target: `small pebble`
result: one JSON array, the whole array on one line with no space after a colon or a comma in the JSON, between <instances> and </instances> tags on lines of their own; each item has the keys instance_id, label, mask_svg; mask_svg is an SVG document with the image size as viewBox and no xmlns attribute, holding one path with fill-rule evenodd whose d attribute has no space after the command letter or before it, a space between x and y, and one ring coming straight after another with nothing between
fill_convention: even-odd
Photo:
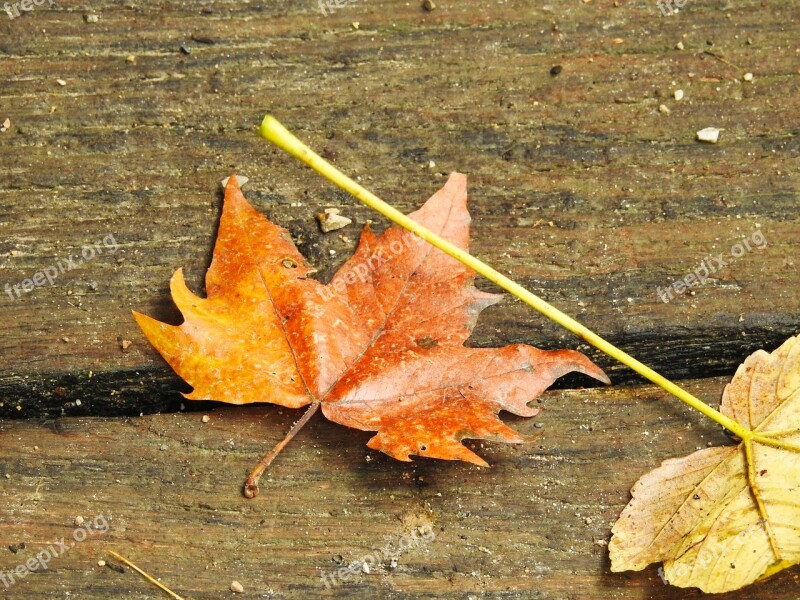
<instances>
[{"instance_id":1,"label":"small pebble","mask_svg":"<svg viewBox=\"0 0 800 600\"><path fill-rule=\"evenodd\" d=\"M126 58L126 62L131 64L136 62L136 57L133 55L128 55Z\"/></svg>"},{"instance_id":2,"label":"small pebble","mask_svg":"<svg viewBox=\"0 0 800 600\"><path fill-rule=\"evenodd\" d=\"M684 91L681 89L677 89L679 90L675 90L674 95L675 100L677 101L681 101L684 97Z\"/></svg>"},{"instance_id":3,"label":"small pebble","mask_svg":"<svg viewBox=\"0 0 800 600\"><path fill-rule=\"evenodd\" d=\"M707 127L700 130L696 133L697 140L700 141L714 144L718 142L719 137L721 129L716 128L712 127Z\"/></svg>"},{"instance_id":4,"label":"small pebble","mask_svg":"<svg viewBox=\"0 0 800 600\"><path fill-rule=\"evenodd\" d=\"M435 3L431 0L424 0L422 4L423 9L429 12L433 11L436 7Z\"/></svg>"},{"instance_id":5,"label":"small pebble","mask_svg":"<svg viewBox=\"0 0 800 600\"><path fill-rule=\"evenodd\" d=\"M747 82L751 82L753 79L754 78L753 73L749 72L743 75L743 80Z\"/></svg>"},{"instance_id":6,"label":"small pebble","mask_svg":"<svg viewBox=\"0 0 800 600\"><path fill-rule=\"evenodd\" d=\"M74 526L79 527L83 525L85 521L83 517L81 516L77 516L74 520Z\"/></svg>"},{"instance_id":7,"label":"small pebble","mask_svg":"<svg viewBox=\"0 0 800 600\"><path fill-rule=\"evenodd\" d=\"M367 562L363 562L365 563L362 563L362 571L366 574L370 574L371 571L370 568L369 564Z\"/></svg>"},{"instance_id":8,"label":"small pebble","mask_svg":"<svg viewBox=\"0 0 800 600\"><path fill-rule=\"evenodd\" d=\"M660 112L664 114L670 114L671 111L670 110L665 104L660 104L658 108L659 112Z\"/></svg>"},{"instance_id":9,"label":"small pebble","mask_svg":"<svg viewBox=\"0 0 800 600\"><path fill-rule=\"evenodd\" d=\"M351 26L354 30L358 30L360 26L360 23L358 22L353 22L352 21Z\"/></svg>"},{"instance_id":10,"label":"small pebble","mask_svg":"<svg viewBox=\"0 0 800 600\"><path fill-rule=\"evenodd\" d=\"M56 83L61 86L65 86L66 85L66 81L62 79L58 79L57 78Z\"/></svg>"},{"instance_id":11,"label":"small pebble","mask_svg":"<svg viewBox=\"0 0 800 600\"><path fill-rule=\"evenodd\" d=\"M99 16L96 14L85 14L84 17L85 22L90 23L97 23L99 20Z\"/></svg>"},{"instance_id":12,"label":"small pebble","mask_svg":"<svg viewBox=\"0 0 800 600\"><path fill-rule=\"evenodd\" d=\"M319 213L317 216L321 230L325 233L340 229L352 223L352 220L339 214L340 210L336 208L326 208L323 213Z\"/></svg>"},{"instance_id":13,"label":"small pebble","mask_svg":"<svg viewBox=\"0 0 800 600\"><path fill-rule=\"evenodd\" d=\"M676 44L675 48L679 50L684 50L684 45L682 41L680 41Z\"/></svg>"},{"instance_id":14,"label":"small pebble","mask_svg":"<svg viewBox=\"0 0 800 600\"><path fill-rule=\"evenodd\" d=\"M98 561L97 565L100 567L102 567L106 565L106 561L105 561L101 559L101 560Z\"/></svg>"},{"instance_id":15,"label":"small pebble","mask_svg":"<svg viewBox=\"0 0 800 600\"><path fill-rule=\"evenodd\" d=\"M168 448L169 447L165 444L161 444L159 448L160 451L166 451Z\"/></svg>"},{"instance_id":16,"label":"small pebble","mask_svg":"<svg viewBox=\"0 0 800 600\"><path fill-rule=\"evenodd\" d=\"M7 130L11 127L11 120L8 118L6 118L0 127L0 132L3 132Z\"/></svg>"},{"instance_id":17,"label":"small pebble","mask_svg":"<svg viewBox=\"0 0 800 600\"><path fill-rule=\"evenodd\" d=\"M240 188L244 186L249 180L249 178L241 175L236 175L236 183ZM224 190L230 178L231 177L227 177L222 180L221 184Z\"/></svg>"},{"instance_id":18,"label":"small pebble","mask_svg":"<svg viewBox=\"0 0 800 600\"><path fill-rule=\"evenodd\" d=\"M554 65L550 70L550 75L552 76L556 76L558 75L562 72L563 68L561 65Z\"/></svg>"},{"instance_id":19,"label":"small pebble","mask_svg":"<svg viewBox=\"0 0 800 600\"><path fill-rule=\"evenodd\" d=\"M201 419L202 423L207 423L210 421L210 417L207 415L203 415Z\"/></svg>"},{"instance_id":20,"label":"small pebble","mask_svg":"<svg viewBox=\"0 0 800 600\"><path fill-rule=\"evenodd\" d=\"M237 581L233 581L230 585L230 590L235 593L243 593L244 589L241 583Z\"/></svg>"}]
</instances>

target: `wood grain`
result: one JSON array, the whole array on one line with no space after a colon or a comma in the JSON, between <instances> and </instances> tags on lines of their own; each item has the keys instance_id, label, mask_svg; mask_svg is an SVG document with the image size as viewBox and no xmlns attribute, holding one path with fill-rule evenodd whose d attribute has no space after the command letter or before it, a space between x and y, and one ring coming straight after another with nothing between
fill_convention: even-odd
<instances>
[{"instance_id":1,"label":"wood grain","mask_svg":"<svg viewBox=\"0 0 800 600\"><path fill-rule=\"evenodd\" d=\"M350 254L365 221L385 222L259 138L255 128L268 110L347 173L407 213L422 204L453 170L469 174L474 253L669 377L694 380L693 389L712 402L739 363L756 348L773 349L799 329L797 256L800 249L797 2L688 0L680 12L665 18L653 2L438 1L430 13L416 1L363 0L324 16L314 0L174 2L161 3L55 0L12 20L0 11L0 121L12 121L0 138L0 419L0 568L7 571L73 529L75 516L113 515L112 528L53 560L49 569L1 591L7 597L162 598L138 577L95 566L106 549L119 550L191 598L220 598L237 578L249 597L476 598L686 598L698 595L662 585L655 570L612 576L602 545L636 478L665 458L725 437L561 329L509 298L485 312L470 343L480 347L522 342L545 348L573 347L591 354L621 387L550 393L541 419L514 423L537 441L525 448L486 446L492 470L423 461L408 466L365 451L365 436L317 421L271 471L274 494L249 503L239 497L240 479L262 451L282 436L295 416L268 408L214 409L209 425L178 411L186 388L142 337L129 313L132 308L178 323L180 318L168 297L168 277L180 266L200 294L221 208L219 181L234 171L248 177L247 198L285 228L326 281ZM358 558L430 521L436 541L402 555L395 570L376 572L327 591L319 575ZM707 257L727 256L760 229L767 246L746 251L693 290L665 304L657 292L695 270ZM12 287L72 258L97 241L104 252L17 298ZM797 598L796 568L757 588L764 598ZM335 233L321 234L313 215L334 206L355 222ZM694 132L711 125L723 130L717 145L697 143ZM561 388L588 385L585 379L569 377ZM110 235L119 247L113 254L101 242ZM13 555L6 547L23 542L27 548Z\"/></svg>"},{"instance_id":2,"label":"wood grain","mask_svg":"<svg viewBox=\"0 0 800 600\"><path fill-rule=\"evenodd\" d=\"M211 420L204 424L198 412L128 418L66 417L53 420L0 422L5 452L0 464L0 571L10 571L62 537L70 543L77 517L109 526L50 561L47 572L35 572L3 591L9 599L64 597L97 598L165 598L130 570L122 574L96 564L101 559L116 564L106 551L118 551L188 599L224 598L233 579L245 586L244 598L529 598L585 600L600 598L667 600L697 598L700 592L664 586L654 566L640 573L610 574L606 546L612 524L628 500L628 490L638 477L664 460L709 445L730 443L722 431L660 391L647 387L613 387L604 389L551 391L542 396L543 413L531 419L506 419L530 441L519 446L477 442L474 449L490 462L491 468L423 459L404 464L365 448L368 435L315 418L274 463L257 499L248 502L239 494L245 475L264 451L280 439L300 412L271 407L223 408L207 412ZM796 567L745 591L717 596L722 600L761 598L788 600L798 597L798 572ZM711 378L686 382L688 390L711 401L718 399L725 380ZM344 582L329 575L354 561L369 561L371 569ZM413 531L420 526L434 532L414 543ZM397 565L377 554L386 545ZM12 554L6 546L25 543L25 549Z\"/></svg>"}]
</instances>

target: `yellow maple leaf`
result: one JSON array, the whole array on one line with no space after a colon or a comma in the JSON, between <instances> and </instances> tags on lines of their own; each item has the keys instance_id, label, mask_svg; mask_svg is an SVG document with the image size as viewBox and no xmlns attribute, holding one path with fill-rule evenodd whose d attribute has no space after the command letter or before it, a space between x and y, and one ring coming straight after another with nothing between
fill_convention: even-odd
<instances>
[{"instance_id":1,"label":"yellow maple leaf","mask_svg":"<svg viewBox=\"0 0 800 600\"><path fill-rule=\"evenodd\" d=\"M719 593L738 589L800 562L800 382L800 336L794 336L772 353L759 350L747 358L724 391L720 411L749 429L753 434L737 445L703 449L683 458L671 459L641 478L633 487L631 500L612 529L613 536L609 546L612 571L639 570L654 562L663 562L662 576L668 583L681 587L696 587L708 593Z\"/></svg>"}]
</instances>

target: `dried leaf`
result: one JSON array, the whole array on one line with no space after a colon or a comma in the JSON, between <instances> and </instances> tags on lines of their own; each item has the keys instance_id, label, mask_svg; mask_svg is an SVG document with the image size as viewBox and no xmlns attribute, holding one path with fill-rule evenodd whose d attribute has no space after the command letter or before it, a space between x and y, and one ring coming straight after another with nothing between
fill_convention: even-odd
<instances>
[{"instance_id":1,"label":"dried leaf","mask_svg":"<svg viewBox=\"0 0 800 600\"><path fill-rule=\"evenodd\" d=\"M576 370L608 383L606 375L581 353L569 350L543 351L521 343L496 349L463 347L482 310L500 300L500 296L479 291L473 286L474 272L404 229L393 227L378 237L366 227L356 251L326 286L306 276L312 271L283 230L248 205L232 176L226 187L225 202L213 259L206 277L207 298L196 297L186 286L180 269L171 280L172 297L186 320L177 327L134 313L141 329L176 372L195 389L185 397L194 400L208 399L237 404L268 402L292 408L320 404L327 419L353 428L377 432L367 445L402 461L411 455L462 460L485 466L486 462L460 443L470 437L518 444L523 439L497 417L501 409L529 418L539 411L527 404L562 375ZM410 217L466 250L470 217L466 208L466 177L453 173L446 185Z\"/></svg>"},{"instance_id":2,"label":"dried leaf","mask_svg":"<svg viewBox=\"0 0 800 600\"><path fill-rule=\"evenodd\" d=\"M632 499L612 529L613 536L609 546L613 571L640 570L654 562L663 562L663 577L671 584L682 587L697 587L706 592L719 593L738 589L800 562L800 421L800 337L792 337L772 354L759 350L744 361L723 393L721 412L763 437L735 445L704 449L683 458L669 460L640 479L632 489Z\"/></svg>"}]
</instances>

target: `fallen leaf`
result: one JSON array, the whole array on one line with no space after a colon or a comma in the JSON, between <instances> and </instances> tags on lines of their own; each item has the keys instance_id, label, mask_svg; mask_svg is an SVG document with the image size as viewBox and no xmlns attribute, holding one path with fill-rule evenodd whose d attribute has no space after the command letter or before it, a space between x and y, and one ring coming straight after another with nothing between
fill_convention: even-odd
<instances>
[{"instance_id":1,"label":"fallen leaf","mask_svg":"<svg viewBox=\"0 0 800 600\"><path fill-rule=\"evenodd\" d=\"M406 230L394 226L378 237L366 226L356 251L327 285L306 277L312 271L284 231L248 204L232 176L225 190L225 201L212 262L206 276L207 299L197 297L186 286L181 269L171 277L172 297L186 320L177 327L134 312L142 331L175 371L195 389L186 398L239 404L268 402L292 408L320 405L326 418L351 428L377 432L367 445L405 462L411 455L461 460L484 466L488 463L460 443L466 437L520 444L524 439L497 417L501 409L527 418L540 412L527 404L562 375L577 370L608 384L607 376L583 354L570 350L543 351L521 343L499 348L464 348L481 310L499 301L501 296L478 291L472 284L476 273ZM466 250L470 219L466 207L466 176L453 173L443 188L410 217Z\"/></svg>"},{"instance_id":2,"label":"fallen leaf","mask_svg":"<svg viewBox=\"0 0 800 600\"><path fill-rule=\"evenodd\" d=\"M632 498L612 530L613 537L609 545L612 571L639 570L654 562L663 562L663 578L671 584L682 587L696 587L708 593L719 593L738 589L800 562L800 462L797 455L800 450L800 337L792 337L772 353L759 350L745 360L723 392L721 412L751 430L759 437L734 445L703 449L686 457L668 460L639 480L631 490Z\"/></svg>"}]
</instances>

